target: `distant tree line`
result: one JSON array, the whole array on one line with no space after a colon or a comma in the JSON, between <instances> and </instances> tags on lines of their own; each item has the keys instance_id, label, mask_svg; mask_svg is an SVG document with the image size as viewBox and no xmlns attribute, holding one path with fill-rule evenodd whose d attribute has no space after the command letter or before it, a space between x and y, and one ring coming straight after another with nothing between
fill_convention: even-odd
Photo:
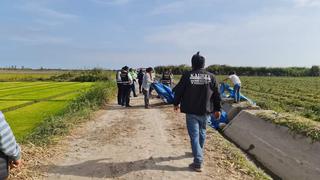
<instances>
[{"instance_id":1,"label":"distant tree line","mask_svg":"<svg viewBox=\"0 0 320 180\"><path fill-rule=\"evenodd\" d=\"M284 68L278 67L237 67L225 65L211 65L206 68L206 70L217 75L226 75L230 73L228 72L235 71L238 75L245 76L291 76L295 77L308 76L320 76L320 67L315 65L310 68L304 67L282 67ZM187 65L181 65L177 66L159 66L155 67L155 71L158 73L162 73L166 70L170 70L174 74L182 74L187 71L191 70L191 67Z\"/></svg>"}]
</instances>

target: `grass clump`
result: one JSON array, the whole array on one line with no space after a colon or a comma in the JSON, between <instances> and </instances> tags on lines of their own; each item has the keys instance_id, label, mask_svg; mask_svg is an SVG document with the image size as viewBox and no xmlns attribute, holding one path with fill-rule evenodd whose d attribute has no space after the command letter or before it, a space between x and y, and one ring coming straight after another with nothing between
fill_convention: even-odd
<instances>
[{"instance_id":1,"label":"grass clump","mask_svg":"<svg viewBox=\"0 0 320 180\"><path fill-rule=\"evenodd\" d=\"M320 123L316 121L314 121L310 119L295 115L287 113L279 113L272 111L268 112L263 112L257 113L257 117L258 116L263 119L266 120L270 121L275 124L287 127L294 133L303 135L312 139L313 142L318 141L320 140Z\"/></svg>"},{"instance_id":2,"label":"grass clump","mask_svg":"<svg viewBox=\"0 0 320 180\"><path fill-rule=\"evenodd\" d=\"M208 129L207 136L208 134L208 139L206 149L209 150L208 148L212 147L212 151L218 152L220 156L216 157L215 157L214 161L217 161L219 166L229 170L232 172L237 172L237 171L247 175L257 180L271 180L272 178L266 174L263 170L254 165L254 163L250 161L240 149L239 149L233 144L228 141L227 141L217 132L211 129Z\"/></svg>"},{"instance_id":3,"label":"grass clump","mask_svg":"<svg viewBox=\"0 0 320 180\"><path fill-rule=\"evenodd\" d=\"M37 145L45 145L53 142L58 137L66 134L70 129L73 125L83 121L89 118L93 111L104 105L108 101L115 95L116 86L114 82L108 81L104 82L97 82L93 87L86 91L85 91L76 98L69 103L59 114L47 118L31 133L23 139L23 142L30 142Z\"/></svg>"}]
</instances>

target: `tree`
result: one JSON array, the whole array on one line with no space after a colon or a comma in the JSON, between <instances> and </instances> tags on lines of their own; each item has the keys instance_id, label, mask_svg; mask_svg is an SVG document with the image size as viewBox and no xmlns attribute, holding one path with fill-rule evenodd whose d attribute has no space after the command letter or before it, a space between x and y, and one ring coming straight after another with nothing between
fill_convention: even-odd
<instances>
[{"instance_id":1,"label":"tree","mask_svg":"<svg viewBox=\"0 0 320 180\"><path fill-rule=\"evenodd\" d=\"M311 67L310 71L310 75L313 76L320 76L320 67L319 66L315 66L315 65Z\"/></svg>"}]
</instances>

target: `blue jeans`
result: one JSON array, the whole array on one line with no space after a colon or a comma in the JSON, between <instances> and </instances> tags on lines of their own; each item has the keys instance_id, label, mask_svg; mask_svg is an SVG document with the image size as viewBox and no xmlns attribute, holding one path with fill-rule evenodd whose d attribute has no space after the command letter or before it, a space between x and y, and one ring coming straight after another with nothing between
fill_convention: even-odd
<instances>
[{"instance_id":1,"label":"blue jeans","mask_svg":"<svg viewBox=\"0 0 320 180\"><path fill-rule=\"evenodd\" d=\"M240 102L240 91L241 87L240 84L235 84L234 87L234 101L236 102Z\"/></svg>"},{"instance_id":2,"label":"blue jeans","mask_svg":"<svg viewBox=\"0 0 320 180\"><path fill-rule=\"evenodd\" d=\"M206 125L210 118L210 115L201 115L203 116L191 114L186 114L186 120L188 132L190 139L192 149L192 153L194 158L194 164L197 165L201 166L201 165L203 161L203 149L206 137Z\"/></svg>"}]
</instances>

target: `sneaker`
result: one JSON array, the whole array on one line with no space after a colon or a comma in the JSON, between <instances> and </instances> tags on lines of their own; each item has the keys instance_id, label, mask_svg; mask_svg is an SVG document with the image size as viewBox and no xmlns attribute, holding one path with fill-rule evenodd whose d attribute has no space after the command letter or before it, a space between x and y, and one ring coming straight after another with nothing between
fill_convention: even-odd
<instances>
[{"instance_id":1,"label":"sneaker","mask_svg":"<svg viewBox=\"0 0 320 180\"><path fill-rule=\"evenodd\" d=\"M133 107L130 105L126 105L126 107Z\"/></svg>"},{"instance_id":2,"label":"sneaker","mask_svg":"<svg viewBox=\"0 0 320 180\"><path fill-rule=\"evenodd\" d=\"M197 165L193 163L192 162L189 166L189 168L197 172L202 172L203 170L201 166L202 165Z\"/></svg>"}]
</instances>

